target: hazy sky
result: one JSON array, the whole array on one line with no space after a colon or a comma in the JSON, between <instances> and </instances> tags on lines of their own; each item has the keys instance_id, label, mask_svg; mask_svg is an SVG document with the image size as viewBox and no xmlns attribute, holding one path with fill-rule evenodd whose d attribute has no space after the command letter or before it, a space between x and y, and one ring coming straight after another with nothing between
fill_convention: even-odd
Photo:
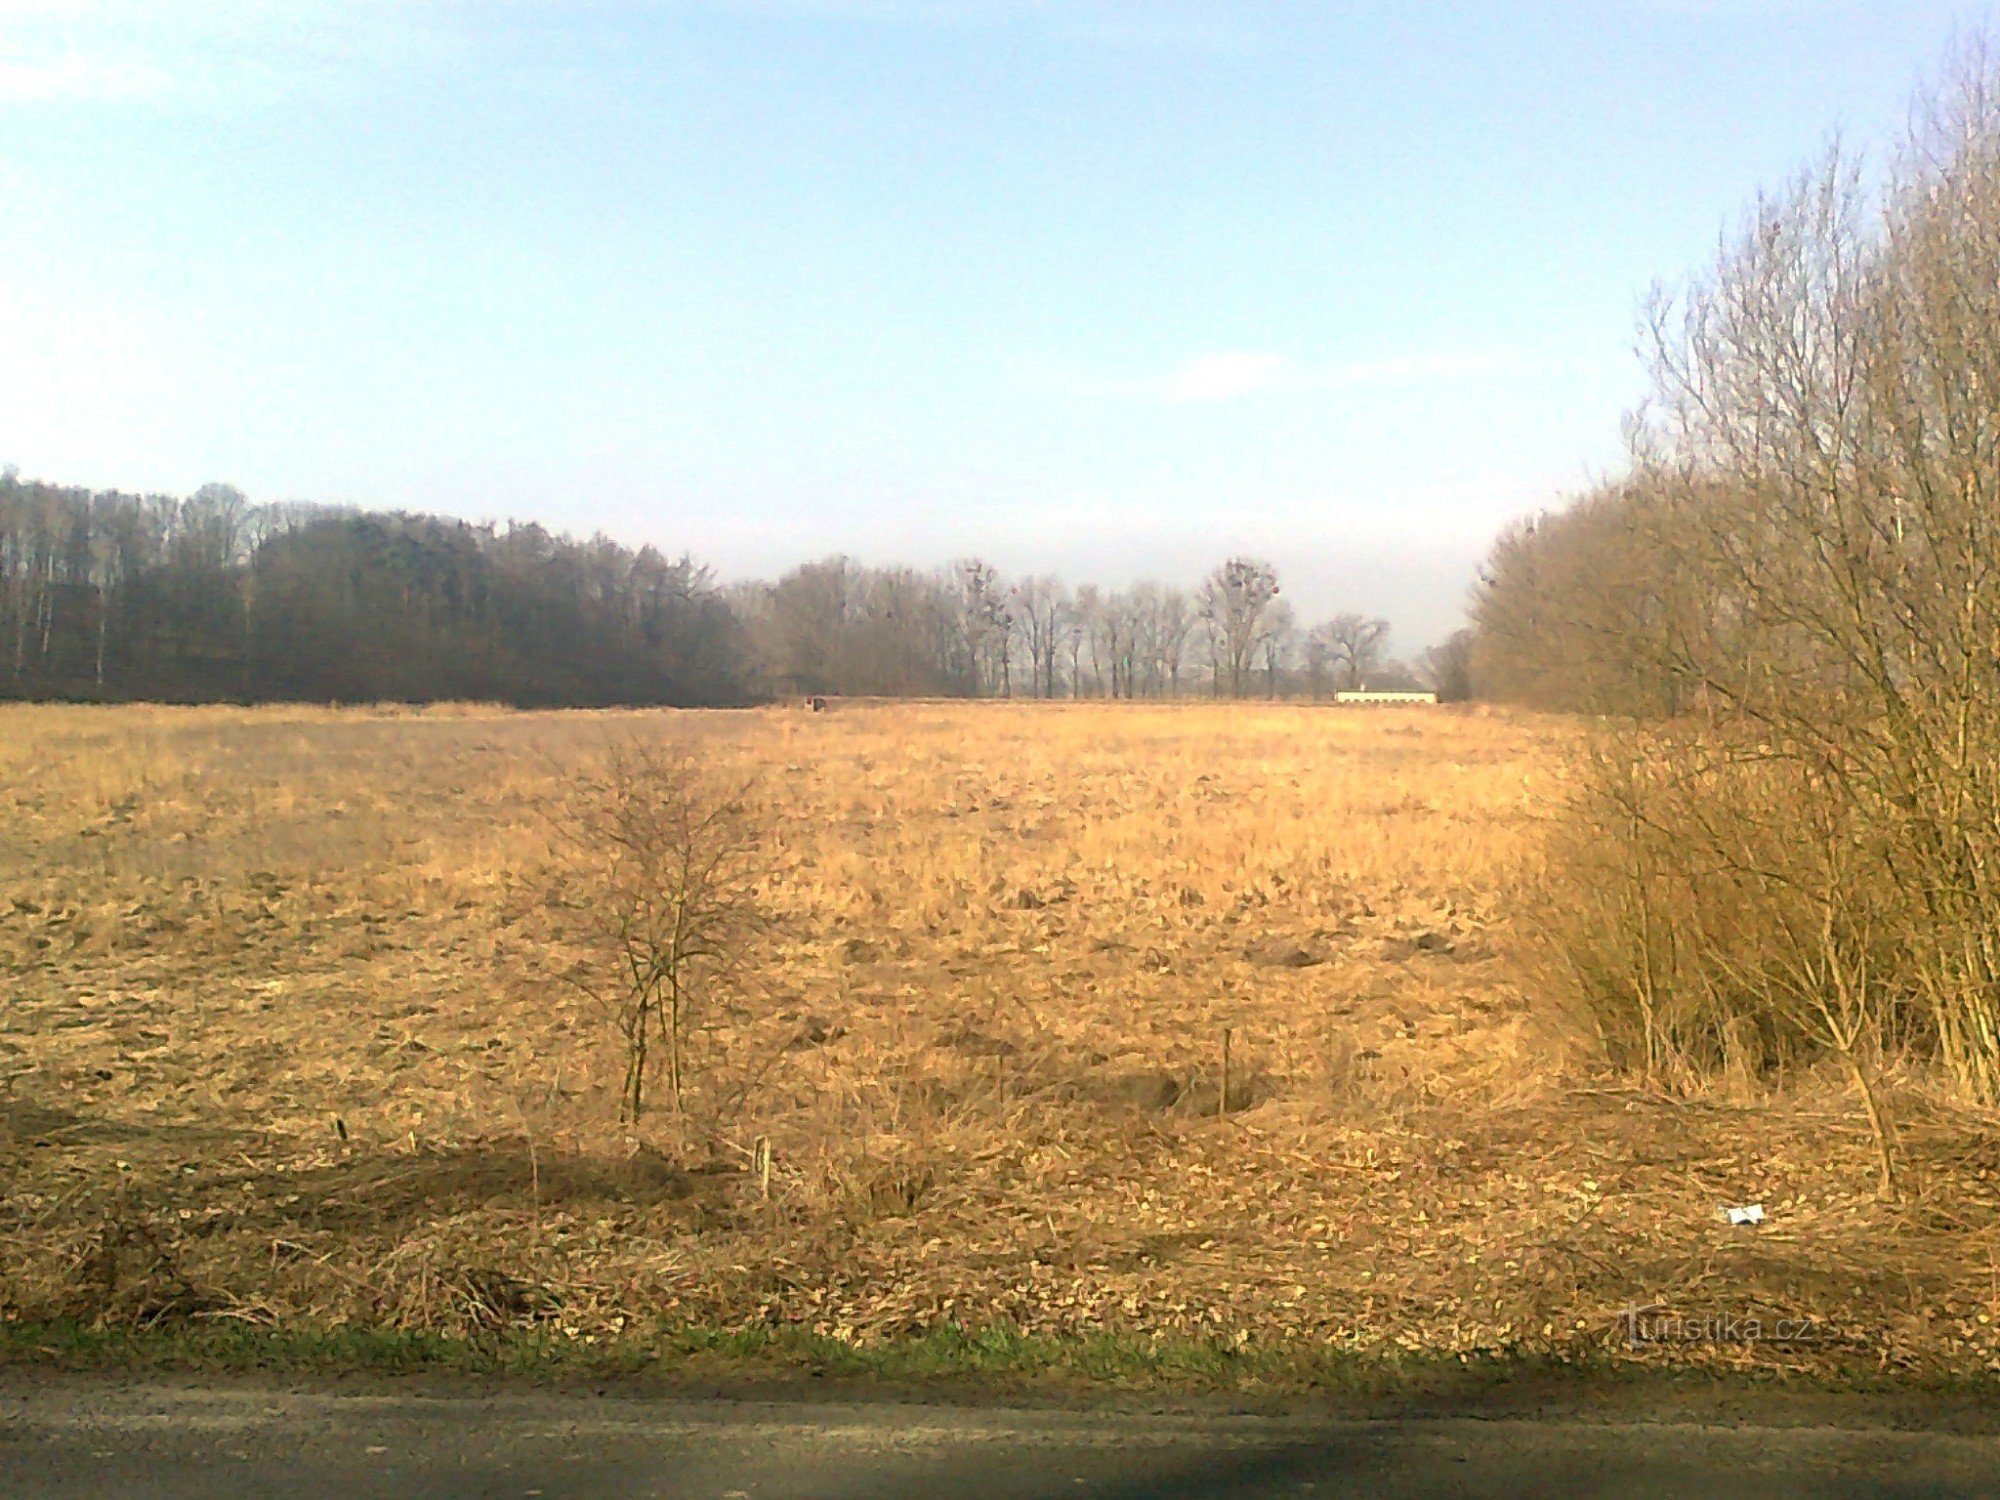
<instances>
[{"instance_id":1,"label":"hazy sky","mask_svg":"<svg viewBox=\"0 0 2000 1500\"><path fill-rule=\"evenodd\" d=\"M928 565L964 555L1118 585L1144 575L1190 580L1234 550L1273 558L1305 616L1351 608L1388 615L1409 650L1456 624L1473 565L1499 522L1617 464L1619 415L1640 392L1632 320L1646 283L1693 267L1744 203L1843 127L1851 139L1885 141L1968 6L1919 0L1377 0L667 0L394 4L383 0L0 0L0 458L36 478L177 491L224 479L263 499L321 499L545 523L693 552L728 576L771 573L829 551Z\"/></svg>"}]
</instances>

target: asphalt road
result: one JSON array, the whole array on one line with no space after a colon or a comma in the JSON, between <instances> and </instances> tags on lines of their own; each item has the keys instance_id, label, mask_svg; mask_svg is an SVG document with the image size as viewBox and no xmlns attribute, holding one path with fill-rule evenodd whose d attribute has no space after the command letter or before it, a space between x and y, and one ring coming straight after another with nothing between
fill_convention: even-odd
<instances>
[{"instance_id":1,"label":"asphalt road","mask_svg":"<svg viewBox=\"0 0 2000 1500\"><path fill-rule=\"evenodd\" d=\"M880 1402L780 1401L544 1393L438 1394L376 1387L357 1391L129 1383L17 1370L0 1377L0 1495L26 1497L212 1496L696 1496L730 1500L818 1497L1208 1496L1303 1495L1908 1496L2000 1494L2000 1437L1862 1425L1755 1426L1565 1418L1348 1420L1299 1416L1054 1411Z\"/></svg>"}]
</instances>

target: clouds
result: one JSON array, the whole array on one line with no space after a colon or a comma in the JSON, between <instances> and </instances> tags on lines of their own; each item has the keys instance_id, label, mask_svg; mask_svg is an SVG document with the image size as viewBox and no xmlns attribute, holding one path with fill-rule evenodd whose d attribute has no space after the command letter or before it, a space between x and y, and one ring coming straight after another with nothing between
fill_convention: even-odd
<instances>
[{"instance_id":1,"label":"clouds","mask_svg":"<svg viewBox=\"0 0 2000 1500\"><path fill-rule=\"evenodd\" d=\"M1203 404L1229 401L1286 384L1294 373L1289 361L1279 354L1252 352L1225 352L1195 357L1165 378L1159 394L1174 404Z\"/></svg>"}]
</instances>

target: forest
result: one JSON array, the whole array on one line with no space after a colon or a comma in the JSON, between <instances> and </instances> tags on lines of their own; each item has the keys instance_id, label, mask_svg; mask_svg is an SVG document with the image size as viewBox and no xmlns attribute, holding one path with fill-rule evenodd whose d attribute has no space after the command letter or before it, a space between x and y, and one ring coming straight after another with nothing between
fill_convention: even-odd
<instances>
[{"instance_id":1,"label":"forest","mask_svg":"<svg viewBox=\"0 0 2000 1500\"><path fill-rule=\"evenodd\" d=\"M1230 558L1194 588L1143 582L1118 591L1038 575L1012 581L977 559L936 570L866 566L841 556L801 565L776 581L724 584L688 556L552 534L537 524L478 524L440 517L298 504L256 505L233 487L213 483L186 497L100 492L26 480L11 470L0 476L0 698L85 701L240 702L494 701L526 707L741 704L793 694L973 697L1317 696L1341 687L1435 685L1443 696L1465 697L1469 635L1408 666L1389 660L1386 622L1349 612L1301 629L1270 562Z\"/></svg>"}]
</instances>

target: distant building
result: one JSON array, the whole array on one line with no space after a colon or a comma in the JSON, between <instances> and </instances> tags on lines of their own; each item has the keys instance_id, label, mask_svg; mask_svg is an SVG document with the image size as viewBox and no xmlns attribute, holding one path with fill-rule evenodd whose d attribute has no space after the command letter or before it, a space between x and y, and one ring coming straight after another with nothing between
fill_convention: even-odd
<instances>
[{"instance_id":1,"label":"distant building","mask_svg":"<svg viewBox=\"0 0 2000 1500\"><path fill-rule=\"evenodd\" d=\"M1434 705L1437 701L1437 693L1429 691L1372 691L1363 689L1336 692L1335 701L1339 704L1374 705L1391 704L1411 704Z\"/></svg>"}]
</instances>

